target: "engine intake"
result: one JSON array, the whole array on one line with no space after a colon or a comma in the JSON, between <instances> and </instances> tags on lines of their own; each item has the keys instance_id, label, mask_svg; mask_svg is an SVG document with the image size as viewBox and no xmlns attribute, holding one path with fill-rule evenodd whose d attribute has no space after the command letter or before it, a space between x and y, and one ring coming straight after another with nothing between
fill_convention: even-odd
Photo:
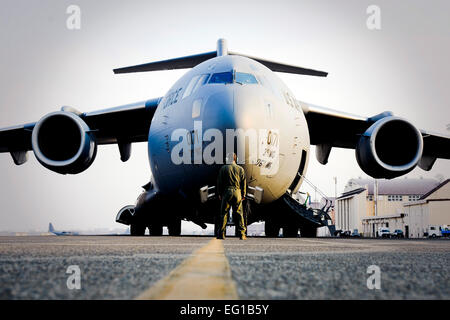
<instances>
[{"instance_id":1,"label":"engine intake","mask_svg":"<svg viewBox=\"0 0 450 320\"><path fill-rule=\"evenodd\" d=\"M37 160L45 167L55 172L62 174L76 174L82 172L88 168L96 158L97 146L95 139L88 126L81 118L72 112L59 111L48 114L41 119L35 126L32 133L32 147Z\"/></svg>"},{"instance_id":2,"label":"engine intake","mask_svg":"<svg viewBox=\"0 0 450 320\"><path fill-rule=\"evenodd\" d=\"M360 138L356 148L356 157L359 165L364 172L375 178L386 178L391 179L406 174L415 168L421 158L423 149L423 139L419 130L409 122L401 118L390 116L381 119L374 123Z\"/></svg>"}]
</instances>

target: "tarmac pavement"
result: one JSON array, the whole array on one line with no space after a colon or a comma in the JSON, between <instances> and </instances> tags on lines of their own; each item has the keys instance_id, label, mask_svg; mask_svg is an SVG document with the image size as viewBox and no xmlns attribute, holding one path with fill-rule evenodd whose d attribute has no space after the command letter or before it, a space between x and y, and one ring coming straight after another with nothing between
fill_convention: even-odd
<instances>
[{"instance_id":1,"label":"tarmac pavement","mask_svg":"<svg viewBox=\"0 0 450 320\"><path fill-rule=\"evenodd\" d=\"M250 237L246 242L232 237L220 242L231 273L231 280L240 299L450 299L450 240L397 240L318 238L314 239L262 238ZM177 237L81 236L25 236L21 237L0 237L0 299L133 299L165 277L212 241L212 237L197 237L187 236ZM69 266L77 266L80 271L80 289L69 289L73 273L67 273ZM372 286L376 283L381 289L368 289L368 277ZM374 278L377 274L370 265L379 269L379 281Z\"/></svg>"}]
</instances>

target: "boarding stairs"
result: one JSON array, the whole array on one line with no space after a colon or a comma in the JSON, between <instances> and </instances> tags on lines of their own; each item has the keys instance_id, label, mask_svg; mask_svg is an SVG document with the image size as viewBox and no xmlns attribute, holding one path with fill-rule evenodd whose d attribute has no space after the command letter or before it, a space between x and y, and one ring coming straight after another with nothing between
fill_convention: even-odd
<instances>
[{"instance_id":1,"label":"boarding stairs","mask_svg":"<svg viewBox=\"0 0 450 320\"><path fill-rule=\"evenodd\" d=\"M317 228L326 226L329 229L331 236L334 236L336 229L334 224L332 224L332 219L328 213L332 206L332 201L310 181L305 177L303 176L304 181L314 188L315 190L319 192L326 201L324 205L320 208L316 209L306 206L306 202L301 204L298 200L294 199L290 193L285 193L280 200L286 206L290 209L289 211L294 215L299 224L304 225L304 224Z\"/></svg>"}]
</instances>

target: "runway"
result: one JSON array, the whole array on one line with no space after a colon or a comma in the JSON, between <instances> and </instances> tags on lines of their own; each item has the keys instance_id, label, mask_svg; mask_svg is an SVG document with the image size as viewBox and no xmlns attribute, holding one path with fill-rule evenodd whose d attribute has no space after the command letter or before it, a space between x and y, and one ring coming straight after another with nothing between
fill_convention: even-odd
<instances>
[{"instance_id":1,"label":"runway","mask_svg":"<svg viewBox=\"0 0 450 320\"><path fill-rule=\"evenodd\" d=\"M57 237L53 236L0 237L0 299L216 299L450 299L450 240L395 240L320 238L313 239L253 238L243 242L236 238L228 238L223 241L207 237L184 236L180 237L79 236ZM369 276L368 267L376 265L380 272L380 289L368 289L367 282ZM67 273L69 266L77 266L79 270L80 289L70 289L67 282L72 273Z\"/></svg>"}]
</instances>

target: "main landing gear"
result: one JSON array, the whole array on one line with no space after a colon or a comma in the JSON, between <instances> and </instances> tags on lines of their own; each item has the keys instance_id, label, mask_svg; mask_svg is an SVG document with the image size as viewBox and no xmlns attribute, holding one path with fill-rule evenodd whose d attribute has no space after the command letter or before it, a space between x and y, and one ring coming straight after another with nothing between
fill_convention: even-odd
<instances>
[{"instance_id":1,"label":"main landing gear","mask_svg":"<svg viewBox=\"0 0 450 320\"><path fill-rule=\"evenodd\" d=\"M144 236L147 228L148 228L150 236L163 236L163 224L159 223L155 223L148 225L144 223L140 222L130 223L130 236ZM168 229L169 236L181 236L181 220L178 220L171 222L167 225Z\"/></svg>"},{"instance_id":2,"label":"main landing gear","mask_svg":"<svg viewBox=\"0 0 450 320\"><path fill-rule=\"evenodd\" d=\"M163 227L167 225L169 236L181 236L181 218L173 218L168 221L160 221L156 220L150 221L142 216L136 214L135 207L134 205L130 205L122 208L119 212L116 217L116 222L131 226L130 227L130 236L144 236L148 227L150 237L151 236L163 236Z\"/></svg>"}]
</instances>

